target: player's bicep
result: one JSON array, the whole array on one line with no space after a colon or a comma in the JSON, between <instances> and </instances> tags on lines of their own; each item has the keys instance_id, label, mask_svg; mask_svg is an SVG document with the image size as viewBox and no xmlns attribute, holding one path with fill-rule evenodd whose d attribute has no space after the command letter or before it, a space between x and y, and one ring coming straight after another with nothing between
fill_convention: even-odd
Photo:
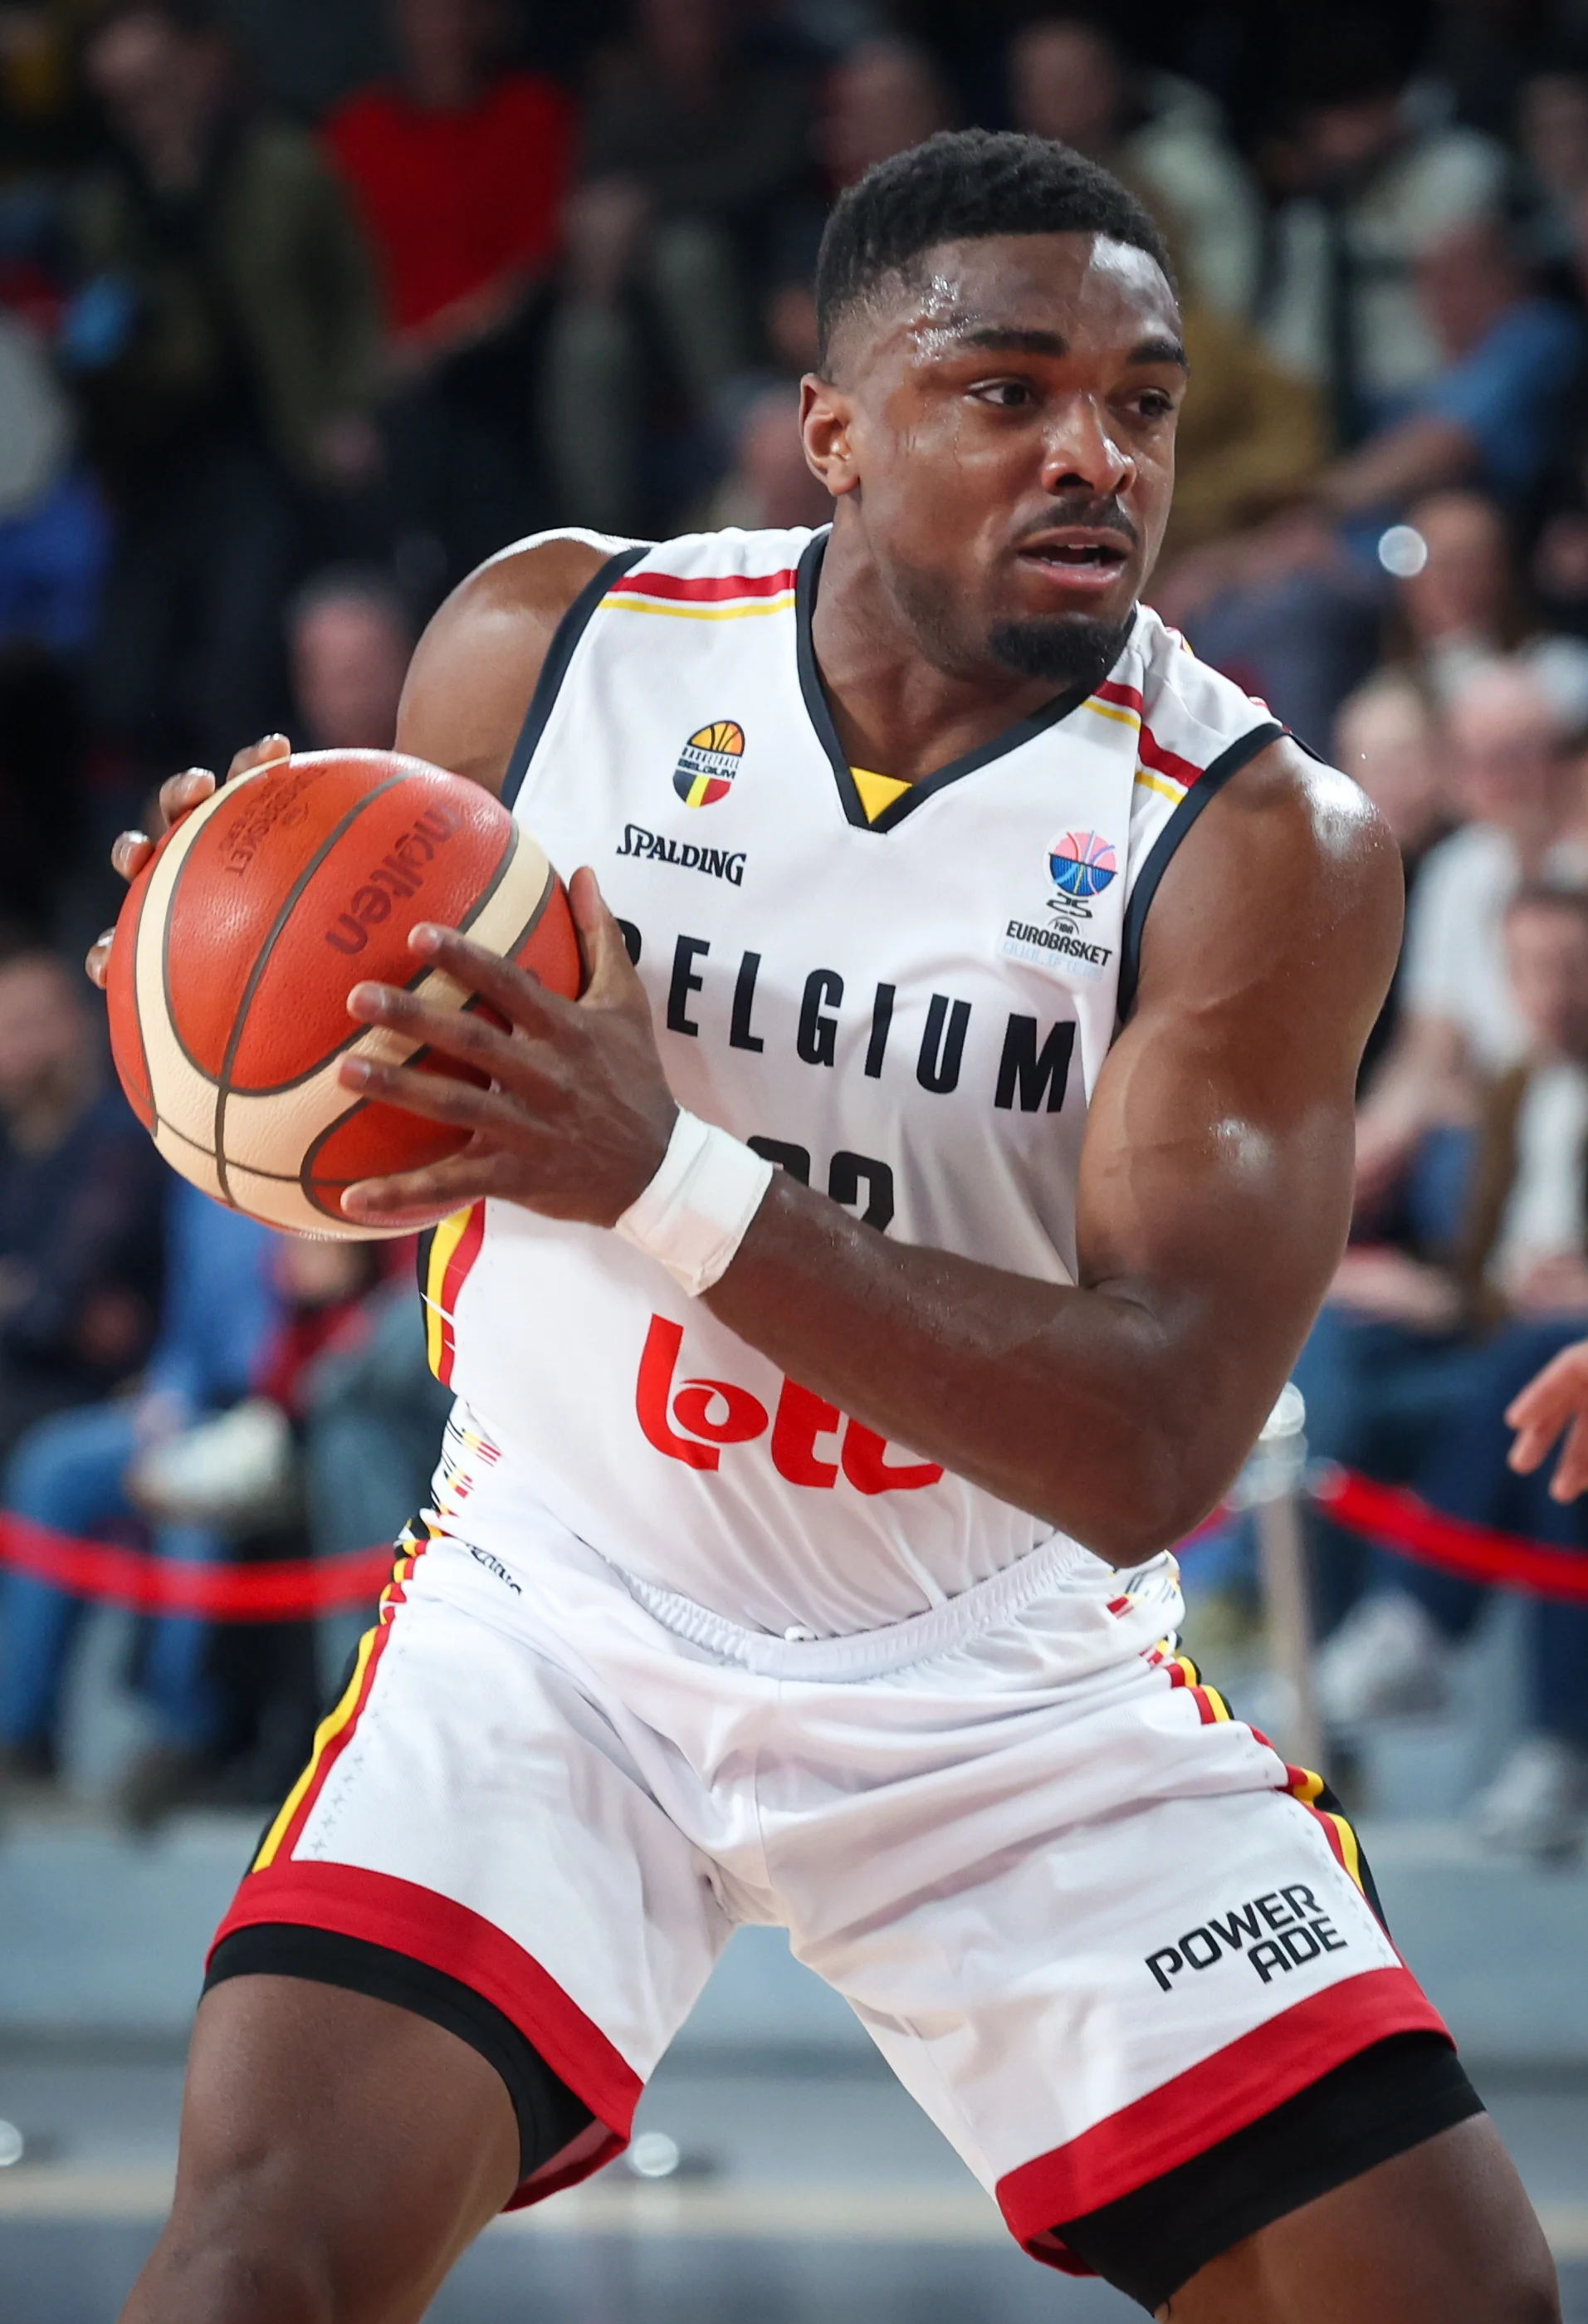
<instances>
[{"instance_id":1,"label":"player's bicep","mask_svg":"<svg viewBox=\"0 0 1588 2324\"><path fill-rule=\"evenodd\" d=\"M1089 1117L1077 1210L1081 1282L1142 1304L1165 1337L1168 1362L1190 1368L1193 1401L1219 1434L1248 1441L1281 1383L1329 1283L1350 1220L1357 1062L1394 964L1400 882L1392 848L1354 786L1300 762L1281 744L1238 777L1189 834L1155 897L1144 939L1137 1008L1101 1071Z\"/></svg>"}]
</instances>

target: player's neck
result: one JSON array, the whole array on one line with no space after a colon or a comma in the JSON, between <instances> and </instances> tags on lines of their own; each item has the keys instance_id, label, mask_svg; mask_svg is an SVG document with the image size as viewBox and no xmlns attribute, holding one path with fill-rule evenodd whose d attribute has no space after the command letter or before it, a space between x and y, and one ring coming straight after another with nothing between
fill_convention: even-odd
<instances>
[{"instance_id":1,"label":"player's neck","mask_svg":"<svg viewBox=\"0 0 1588 2324\"><path fill-rule=\"evenodd\" d=\"M883 582L860 540L842 525L835 525L822 567L812 630L812 647L838 737L851 764L913 782L960 756L984 747L1022 720L1041 711L1063 689L1051 679L1027 678L990 662L979 670L953 671L930 661Z\"/></svg>"}]
</instances>

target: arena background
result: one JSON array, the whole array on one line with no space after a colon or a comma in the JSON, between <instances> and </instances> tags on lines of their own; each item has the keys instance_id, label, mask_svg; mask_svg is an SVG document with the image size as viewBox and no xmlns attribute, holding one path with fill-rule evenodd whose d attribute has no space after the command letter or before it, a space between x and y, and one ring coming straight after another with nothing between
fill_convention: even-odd
<instances>
[{"instance_id":1,"label":"arena background","mask_svg":"<svg viewBox=\"0 0 1588 2324\"><path fill-rule=\"evenodd\" d=\"M182 2059L206 1943L270 1805L289 1784L392 1534L421 1494L441 1423L405 1253L287 1244L209 1207L169 1179L115 1091L81 954L116 908L106 849L165 774L284 726L304 745L386 745L410 641L448 586L507 540L564 521L632 533L826 520L794 436L797 378L814 358L811 273L825 208L868 164L947 124L1014 124L1075 143L1117 170L1159 214L1177 254L1193 362L1178 510L1151 601L1378 799L1403 849L1412 904L1408 957L1363 1079L1359 1216L1334 1297L1297 1370L1301 1394L1239 1499L1185 1549L1192 1645L1238 1708L1323 1763L1358 1815L1397 1939L1450 2021L1542 2211L1577 2324L1588 2324L1588 1566L1581 1516L1507 1474L1501 1407L1542 1354L1588 1331L1588 5L1578 0L1431 0L1424 7L1210 0L1078 14L1004 0L4 0L0 26L0 2310L10 2324L109 2324L170 2192ZM1124 2318L1124 2300L1031 2266L948 2149L889 2081L851 2016L764 1931L741 1934L642 2106L631 2164L487 2234L432 2312L474 2324L543 2310L571 2319Z\"/></svg>"}]
</instances>

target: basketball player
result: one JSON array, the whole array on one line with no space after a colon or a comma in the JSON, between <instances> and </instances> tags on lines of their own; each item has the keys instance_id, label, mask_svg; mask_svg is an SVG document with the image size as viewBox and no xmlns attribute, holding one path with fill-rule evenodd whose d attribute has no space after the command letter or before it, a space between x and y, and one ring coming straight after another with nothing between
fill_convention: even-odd
<instances>
[{"instance_id":1,"label":"basketball player","mask_svg":"<svg viewBox=\"0 0 1588 2324\"><path fill-rule=\"evenodd\" d=\"M873 171L836 208L820 262L822 367L803 387L805 454L838 503L831 533L726 533L638 547L565 533L499 557L443 608L415 657L399 743L500 790L573 879L589 987L567 1004L444 929L414 936L510 1028L360 984L349 1010L491 1080L345 1065L349 1088L474 1133L454 1160L346 1196L363 1222L436 1219L423 1268L433 1360L459 1395L440 1470L350 1683L221 1930L194 2035L175 2213L125 2312L133 2324L393 2324L420 2317L453 2260L497 2210L565 2187L620 2150L638 2093L739 1922L774 1923L844 1997L1034 2254L1187 2324L1534 2324L1558 2317L1550 2259L1517 2179L1427 2002L1382 1931L1356 1842L1315 1776L1289 1767L1174 1651L1180 1591L1168 1548L1223 1492L1253 1442L1331 1277L1348 1220L1354 1068L1397 954L1400 877L1367 805L1138 605L1167 518L1185 359L1160 235L1118 183L1056 144L974 134L941 137ZM168 816L208 793L195 775L167 788Z\"/></svg>"}]
</instances>

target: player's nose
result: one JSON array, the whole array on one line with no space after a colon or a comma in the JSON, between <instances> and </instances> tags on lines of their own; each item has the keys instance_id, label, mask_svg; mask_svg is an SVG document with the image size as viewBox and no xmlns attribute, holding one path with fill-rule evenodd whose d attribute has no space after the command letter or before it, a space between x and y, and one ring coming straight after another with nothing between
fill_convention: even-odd
<instances>
[{"instance_id":1,"label":"player's nose","mask_svg":"<svg viewBox=\"0 0 1588 2324\"><path fill-rule=\"evenodd\" d=\"M1045 436L1042 472L1042 487L1049 493L1069 492L1082 484L1096 497L1112 496L1127 488L1134 475L1134 459L1115 439L1106 407L1090 396L1075 396L1055 406Z\"/></svg>"}]
</instances>

